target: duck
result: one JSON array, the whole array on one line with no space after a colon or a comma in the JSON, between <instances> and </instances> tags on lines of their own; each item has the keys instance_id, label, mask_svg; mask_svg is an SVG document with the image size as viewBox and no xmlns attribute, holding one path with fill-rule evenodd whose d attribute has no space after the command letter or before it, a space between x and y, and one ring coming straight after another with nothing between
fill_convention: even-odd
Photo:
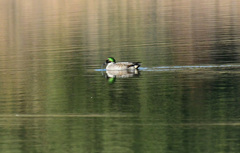
<instances>
[{"instance_id":1,"label":"duck","mask_svg":"<svg viewBox=\"0 0 240 153\"><path fill-rule=\"evenodd\" d=\"M141 64L141 62L116 62L116 60L112 57L108 57L104 64L102 65L107 65L106 68L106 70L135 70L139 68Z\"/></svg>"}]
</instances>

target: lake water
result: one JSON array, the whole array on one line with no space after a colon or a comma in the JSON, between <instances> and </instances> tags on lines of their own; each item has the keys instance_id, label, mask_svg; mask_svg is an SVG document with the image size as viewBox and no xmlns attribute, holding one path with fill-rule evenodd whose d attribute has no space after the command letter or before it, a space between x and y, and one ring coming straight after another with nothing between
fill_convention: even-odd
<instances>
[{"instance_id":1,"label":"lake water","mask_svg":"<svg viewBox=\"0 0 240 153\"><path fill-rule=\"evenodd\" d=\"M153 153L240 153L240 148L240 10L240 2L236 0L169 1L107 0L20 0L0 0L0 138L0 152L8 153L48 153ZM100 68L108 56L114 57L118 61L137 61L142 62L140 70L135 72L110 72Z\"/></svg>"}]
</instances>

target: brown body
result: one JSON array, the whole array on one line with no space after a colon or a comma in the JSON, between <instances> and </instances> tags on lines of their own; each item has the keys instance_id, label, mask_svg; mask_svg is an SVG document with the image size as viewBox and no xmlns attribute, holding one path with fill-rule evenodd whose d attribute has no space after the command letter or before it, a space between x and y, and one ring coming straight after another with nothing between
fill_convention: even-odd
<instances>
[{"instance_id":1,"label":"brown body","mask_svg":"<svg viewBox=\"0 0 240 153\"><path fill-rule=\"evenodd\" d=\"M107 70L131 70L138 69L140 65L140 63L138 62L133 63L135 62L119 62L115 63L111 62L107 64L106 69Z\"/></svg>"},{"instance_id":2,"label":"brown body","mask_svg":"<svg viewBox=\"0 0 240 153\"><path fill-rule=\"evenodd\" d=\"M114 58L113 57L109 57L104 64L106 65L107 63L106 70L134 70L139 68L140 66L140 62L116 62Z\"/></svg>"}]
</instances>

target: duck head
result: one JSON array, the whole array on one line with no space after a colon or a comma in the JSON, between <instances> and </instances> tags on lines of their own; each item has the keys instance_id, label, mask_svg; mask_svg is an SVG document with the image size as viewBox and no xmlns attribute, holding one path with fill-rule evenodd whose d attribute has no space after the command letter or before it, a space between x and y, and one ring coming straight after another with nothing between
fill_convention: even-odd
<instances>
[{"instance_id":1,"label":"duck head","mask_svg":"<svg viewBox=\"0 0 240 153\"><path fill-rule=\"evenodd\" d=\"M108 57L104 64L105 65L109 63L115 63L116 62L114 58L112 57Z\"/></svg>"}]
</instances>

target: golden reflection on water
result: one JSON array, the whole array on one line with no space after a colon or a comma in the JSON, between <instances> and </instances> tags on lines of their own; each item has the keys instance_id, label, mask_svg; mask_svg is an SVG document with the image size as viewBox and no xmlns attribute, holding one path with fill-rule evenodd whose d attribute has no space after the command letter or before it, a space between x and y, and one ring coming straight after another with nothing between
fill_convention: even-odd
<instances>
[{"instance_id":1,"label":"golden reflection on water","mask_svg":"<svg viewBox=\"0 0 240 153\"><path fill-rule=\"evenodd\" d=\"M202 62L209 60L210 54L209 50L213 50L216 42L222 46L235 45L228 41L234 39L240 34L239 29L240 23L238 22L239 12L239 4L235 0L231 3L227 0L219 1L208 1L194 2L190 0L184 1L158 1L149 3L148 1L122 1L110 2L106 0L102 1L80 1L60 2L56 0L52 1L32 1L26 0L17 2L3 1L0 18L2 21L0 24L2 31L0 35L1 45L0 43L2 57L10 52L14 57L19 58L19 54L25 59L34 57L34 52L41 50L43 57L48 56L48 51L52 52L58 50L66 51L75 47L80 48L82 52L87 51L90 59L97 60L103 57L105 58L110 54L121 57L120 50L132 50L128 55L136 56L136 59L145 59L149 62L151 57L145 57L147 53L153 55L164 56L171 54L170 59L188 65L198 62ZM164 46L160 55L154 50L149 50L150 47L160 46ZM169 59L162 58L161 64L167 63ZM230 33L227 35L223 34Z\"/></svg>"}]
</instances>

